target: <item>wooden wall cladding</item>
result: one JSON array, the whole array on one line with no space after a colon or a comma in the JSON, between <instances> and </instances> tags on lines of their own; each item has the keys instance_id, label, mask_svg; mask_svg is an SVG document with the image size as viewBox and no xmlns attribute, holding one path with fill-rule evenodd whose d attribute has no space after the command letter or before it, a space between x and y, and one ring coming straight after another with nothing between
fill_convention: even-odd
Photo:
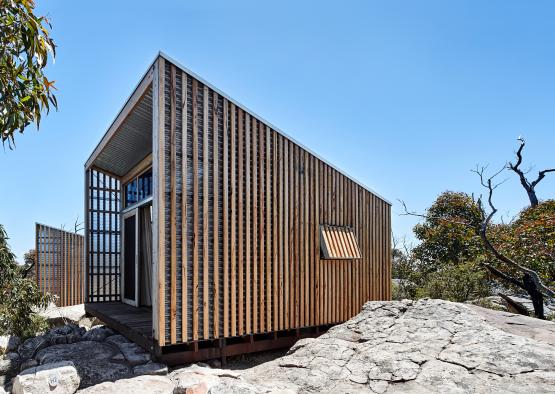
<instances>
[{"instance_id":1,"label":"wooden wall cladding","mask_svg":"<svg viewBox=\"0 0 555 394\"><path fill-rule=\"evenodd\" d=\"M390 299L390 205L348 178L241 108L163 58L160 77L164 87L159 103L164 119L158 138L161 149L159 187L163 201L159 203L160 240L161 247L159 299L159 344L163 345L292 329L341 322L355 315L366 300ZM320 260L320 228L321 224L351 227L361 251L360 259Z\"/></svg>"},{"instance_id":2,"label":"wooden wall cladding","mask_svg":"<svg viewBox=\"0 0 555 394\"><path fill-rule=\"evenodd\" d=\"M57 296L56 304L61 307L84 303L84 239L82 235L36 223L36 279L39 289L43 292Z\"/></svg>"}]
</instances>

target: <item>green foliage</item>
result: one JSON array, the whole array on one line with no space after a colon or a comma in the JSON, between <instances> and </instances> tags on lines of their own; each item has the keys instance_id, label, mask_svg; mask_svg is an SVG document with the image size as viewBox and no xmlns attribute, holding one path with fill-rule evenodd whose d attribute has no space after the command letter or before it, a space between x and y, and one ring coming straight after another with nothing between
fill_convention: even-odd
<instances>
[{"instance_id":1,"label":"green foliage","mask_svg":"<svg viewBox=\"0 0 555 394\"><path fill-rule=\"evenodd\" d=\"M489 290L489 275L478 263L482 261L495 262L496 267L519 279L522 274L496 260L484 247L476 230L481 222L480 211L473 199L465 193L446 192L441 194L427 211L427 219L421 224L415 226L414 233L421 242L414 249L403 252L396 249L393 253L393 272L396 283L394 296L402 298L430 297L462 302L490 295ZM555 200L547 200L534 207L529 207L521 211L510 224L491 224L487 232L493 243L499 251L523 265L537 271L546 285L555 286Z\"/></svg>"},{"instance_id":2,"label":"green foliage","mask_svg":"<svg viewBox=\"0 0 555 394\"><path fill-rule=\"evenodd\" d=\"M477 231L481 222L480 209L470 195L458 192L446 191L439 196L426 213L426 220L412 229L420 243L410 251L407 247L404 252L397 250L393 252L393 274L397 281L394 296L402 298L416 298L429 297L461 302L490 295L488 279L486 274L477 263L484 252L481 240Z\"/></svg>"},{"instance_id":3,"label":"green foliage","mask_svg":"<svg viewBox=\"0 0 555 394\"><path fill-rule=\"evenodd\" d=\"M8 238L4 228L1 224L0 226L0 335L10 334L19 336L23 338L31 336L45 328L45 320L40 317L33 312L34 308L42 308L46 307L51 299L50 295L45 295L40 292L36 284L33 280L24 277L24 270L15 261L14 256L9 247L7 242Z\"/></svg>"},{"instance_id":4,"label":"green foliage","mask_svg":"<svg viewBox=\"0 0 555 394\"><path fill-rule=\"evenodd\" d=\"M506 308L499 304L494 302L490 299L487 297L481 297L483 298L478 298L471 303L474 305L480 306L484 308L493 310L506 311Z\"/></svg>"},{"instance_id":5,"label":"green foliage","mask_svg":"<svg viewBox=\"0 0 555 394\"><path fill-rule=\"evenodd\" d=\"M473 261L483 250L480 238L476 231L481 221L480 211L473 199L466 193L446 191L440 195L426 213L427 219L422 223L415 226L413 230L415 235L421 243L413 249L414 257L420 261L424 270L433 272L441 267L467 261Z\"/></svg>"},{"instance_id":6,"label":"green foliage","mask_svg":"<svg viewBox=\"0 0 555 394\"><path fill-rule=\"evenodd\" d=\"M392 275L396 280L392 285L392 298L396 300L407 299L414 299L416 296L418 285L421 281L421 273L419 267L418 261L414 259L409 250L406 247L405 250L395 249L392 252Z\"/></svg>"},{"instance_id":7,"label":"green foliage","mask_svg":"<svg viewBox=\"0 0 555 394\"><path fill-rule=\"evenodd\" d=\"M535 207L529 207L521 211L512 223L504 225L498 225L491 229L495 245L506 255L523 265L537 271L544 282L549 286L555 286L555 200L548 200L540 203ZM503 269L510 271L509 267Z\"/></svg>"},{"instance_id":8,"label":"green foliage","mask_svg":"<svg viewBox=\"0 0 555 394\"><path fill-rule=\"evenodd\" d=\"M422 285L417 291L417 298L427 297L447 300L457 302L462 302L490 295L489 284L484 270L476 264L471 262L466 262L455 265L444 267L428 275Z\"/></svg>"},{"instance_id":9,"label":"green foliage","mask_svg":"<svg viewBox=\"0 0 555 394\"><path fill-rule=\"evenodd\" d=\"M57 108L56 98L52 92L54 88L54 81L49 81L44 72L49 56L55 57L55 45L49 34L48 28L52 27L45 17L38 17L33 13L35 5L32 0L0 0L0 127L1 137L3 144L7 140L10 147L15 144L14 133L18 131L22 133L29 124L34 122L39 126L43 109L49 111L51 105Z\"/></svg>"}]
</instances>

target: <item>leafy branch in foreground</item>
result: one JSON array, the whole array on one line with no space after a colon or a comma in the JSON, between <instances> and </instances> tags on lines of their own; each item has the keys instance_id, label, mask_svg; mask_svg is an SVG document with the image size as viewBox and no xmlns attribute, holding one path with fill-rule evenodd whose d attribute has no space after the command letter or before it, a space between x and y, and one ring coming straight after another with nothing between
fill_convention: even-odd
<instances>
[{"instance_id":1,"label":"leafy branch in foreground","mask_svg":"<svg viewBox=\"0 0 555 394\"><path fill-rule=\"evenodd\" d=\"M50 24L46 17L34 15L35 3L31 0L0 0L0 134L3 145L7 140L10 150L15 144L14 134L18 132L23 133L25 128L34 121L39 128L42 110L49 112L51 104L57 110L57 101L53 92L54 88L54 81L50 81L46 76L44 70L47 65L49 56L55 58L55 44L49 34Z\"/></svg>"}]
</instances>

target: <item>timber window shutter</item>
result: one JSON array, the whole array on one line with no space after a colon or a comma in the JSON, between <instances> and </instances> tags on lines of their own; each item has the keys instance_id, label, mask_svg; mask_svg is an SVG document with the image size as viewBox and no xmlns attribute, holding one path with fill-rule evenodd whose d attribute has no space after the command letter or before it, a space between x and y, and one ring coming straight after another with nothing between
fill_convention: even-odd
<instances>
[{"instance_id":1,"label":"timber window shutter","mask_svg":"<svg viewBox=\"0 0 555 394\"><path fill-rule=\"evenodd\" d=\"M321 252L324 259L358 259L362 258L359 246L354 232L351 227L343 226L320 225Z\"/></svg>"}]
</instances>

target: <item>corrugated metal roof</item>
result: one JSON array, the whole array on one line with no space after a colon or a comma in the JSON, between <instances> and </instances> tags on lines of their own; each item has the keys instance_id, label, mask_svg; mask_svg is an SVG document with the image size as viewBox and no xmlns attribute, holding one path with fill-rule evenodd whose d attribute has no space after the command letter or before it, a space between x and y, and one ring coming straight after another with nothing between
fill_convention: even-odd
<instances>
[{"instance_id":1,"label":"corrugated metal roof","mask_svg":"<svg viewBox=\"0 0 555 394\"><path fill-rule=\"evenodd\" d=\"M125 175L145 157L152 152L152 87L149 87L145 95L141 98L117 131L114 136L96 158L93 163L96 168L107 171L112 174L119 176Z\"/></svg>"},{"instance_id":2,"label":"corrugated metal roof","mask_svg":"<svg viewBox=\"0 0 555 394\"><path fill-rule=\"evenodd\" d=\"M202 83L261 121L277 132L296 144L303 149L370 192L392 206L392 202L366 185L320 156L265 119L235 100L201 77L165 53L160 51L153 62L154 65L158 57L162 57L175 65ZM92 164L99 168L109 171L118 176L123 175L149 153L152 152L152 118L149 121L149 151L135 161L135 155L130 156L128 152L134 152L130 145L126 143L133 140L133 134L140 134L145 137L142 132L130 130L128 135L120 137L118 145L111 148L114 152L129 157L121 163L116 160L110 158L110 154L107 153L108 149L106 147L103 151ZM152 94L151 89L149 87L150 113L152 117ZM152 67L150 66L138 85L146 76ZM137 156L143 151L141 150L136 152ZM99 160L101 156L105 156L103 160ZM126 102L131 99L132 93L129 98ZM117 135L122 133L118 130ZM129 162L134 162L130 166Z\"/></svg>"}]
</instances>

